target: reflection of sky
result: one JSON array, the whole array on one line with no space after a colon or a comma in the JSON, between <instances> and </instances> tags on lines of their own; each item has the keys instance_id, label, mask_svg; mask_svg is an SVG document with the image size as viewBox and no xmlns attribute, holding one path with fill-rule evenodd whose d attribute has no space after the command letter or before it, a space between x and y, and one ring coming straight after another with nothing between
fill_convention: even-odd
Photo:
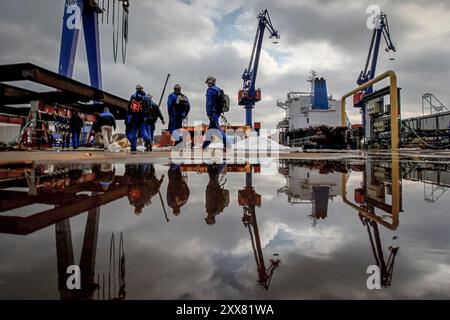
<instances>
[{"instance_id":1,"label":"reflection of sky","mask_svg":"<svg viewBox=\"0 0 450 320\"><path fill-rule=\"evenodd\" d=\"M205 225L205 190L208 179L208 174L189 173L188 178L190 196L188 204L181 209L181 215L176 217L168 210L170 222L166 223L158 197L156 195L140 216L135 216L127 198L123 198L101 208L101 213L96 264L96 273L107 273L109 265L109 246L111 234L123 232L125 242L127 299L165 298L212 299L254 298L261 299L342 298L450 298L450 242L448 209L450 194L446 194L434 204L423 201L423 183L403 181L403 212L400 216L400 227L395 232L379 227L385 258L393 235L399 236L400 250L395 262L392 286L382 290L369 291L366 287L366 267L375 263L366 229L362 225L354 210L342 203L339 196L328 203L328 217L313 226L311 218L311 204L289 204L285 194L277 195L277 190L285 185L286 179L280 175L269 177L253 174L253 184L257 192L262 195L262 207L256 209L259 230L266 266L274 253L279 253L281 266L275 271L269 291L262 290L257 283L257 270L248 232L242 224L242 209L237 202L237 191L245 186L245 175L236 173L228 173L226 187L230 192L230 205L216 219L216 224L212 226ZM59 298L57 282L55 232L52 226L26 236L0 234L0 298ZM75 261L79 261L86 219L84 214L71 219ZM360 185L360 173L353 173L348 184L349 198L353 199L353 190ZM161 188L162 196L166 200L167 180L167 166L156 165L156 176L164 174L166 178Z\"/></svg>"}]
</instances>

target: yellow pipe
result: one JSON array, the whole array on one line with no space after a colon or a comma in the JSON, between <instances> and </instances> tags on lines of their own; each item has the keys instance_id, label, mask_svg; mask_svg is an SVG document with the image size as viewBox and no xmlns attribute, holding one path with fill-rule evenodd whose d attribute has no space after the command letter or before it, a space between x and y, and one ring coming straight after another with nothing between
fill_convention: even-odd
<instances>
[{"instance_id":1,"label":"yellow pipe","mask_svg":"<svg viewBox=\"0 0 450 320\"><path fill-rule=\"evenodd\" d=\"M346 127L346 99L356 93L363 90L372 85L388 77L390 78L390 89L391 121L391 150L397 150L399 145L398 134L398 100L397 77L394 71L389 70L351 91L342 96L341 101L341 126Z\"/></svg>"}]
</instances>

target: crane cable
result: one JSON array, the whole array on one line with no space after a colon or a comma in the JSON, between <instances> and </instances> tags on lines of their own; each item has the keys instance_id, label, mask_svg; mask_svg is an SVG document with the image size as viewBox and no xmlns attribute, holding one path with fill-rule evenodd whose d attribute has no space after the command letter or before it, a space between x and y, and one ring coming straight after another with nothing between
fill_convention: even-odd
<instances>
[{"instance_id":1,"label":"crane cable","mask_svg":"<svg viewBox=\"0 0 450 320\"><path fill-rule=\"evenodd\" d=\"M114 62L117 62L118 48L118 44L119 38L118 40L119 30L119 15L120 13L119 0L117 0L117 11L116 9L115 0L113 0L112 7L112 17L113 37L113 56ZM117 21L116 18L116 12L117 14Z\"/></svg>"},{"instance_id":2,"label":"crane cable","mask_svg":"<svg viewBox=\"0 0 450 320\"><path fill-rule=\"evenodd\" d=\"M125 64L126 58L126 52L128 41L128 34L129 18L128 20L129 14L129 1L127 1L129 0L123 1L123 4L122 9L123 7L122 16L122 60L123 64Z\"/></svg>"},{"instance_id":3,"label":"crane cable","mask_svg":"<svg viewBox=\"0 0 450 320\"><path fill-rule=\"evenodd\" d=\"M115 248L115 242L114 233L112 233L110 243L110 252L109 263L108 282L108 299L111 300L111 271L113 272L113 276L114 288L113 295L115 291L115 278L116 270L115 265L116 261Z\"/></svg>"},{"instance_id":4,"label":"crane cable","mask_svg":"<svg viewBox=\"0 0 450 320\"><path fill-rule=\"evenodd\" d=\"M125 65L126 59L127 46L129 37L129 6L130 8L129 0L112 0L112 4L110 4L110 0L103 0L102 5L102 9L104 13L102 15L102 25L104 21L105 10L106 12L106 24L109 24L109 20L111 15L111 20L113 32L113 58L115 63L117 62L119 51L119 38L120 36L122 59L122 61ZM105 7L105 1L107 1L106 4L106 10Z\"/></svg>"},{"instance_id":5,"label":"crane cable","mask_svg":"<svg viewBox=\"0 0 450 320\"><path fill-rule=\"evenodd\" d=\"M119 248L119 287L118 298L120 299L124 299L126 294L125 287L126 284L125 279L125 252L124 247L123 232L120 233Z\"/></svg>"}]
</instances>

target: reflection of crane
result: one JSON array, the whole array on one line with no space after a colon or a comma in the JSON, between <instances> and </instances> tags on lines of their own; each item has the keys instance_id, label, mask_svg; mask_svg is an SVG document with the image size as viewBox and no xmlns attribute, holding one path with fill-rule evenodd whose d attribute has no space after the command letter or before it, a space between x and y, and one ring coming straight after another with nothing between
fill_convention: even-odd
<instances>
[{"instance_id":1,"label":"reflection of crane","mask_svg":"<svg viewBox=\"0 0 450 320\"><path fill-rule=\"evenodd\" d=\"M380 236L379 232L378 223L365 216L359 215L360 219L364 226L366 226L370 241L374 256L377 264L380 269L381 275L381 285L387 287L391 285L393 270L395 259L399 249L398 245L393 245L389 246L389 256L386 262L384 258L382 245ZM397 236L393 236L393 240L397 240Z\"/></svg>"},{"instance_id":2,"label":"reflection of crane","mask_svg":"<svg viewBox=\"0 0 450 320\"><path fill-rule=\"evenodd\" d=\"M246 173L246 186L242 189L238 191L238 204L243 207L243 215L242 219L244 226L248 229L253 249L259 277L258 284L263 288L267 290L269 287L275 269L279 267L280 261L277 254L274 254L273 259L270 259L270 267L266 268L260 240L259 232L255 208L256 206L261 207L261 195L256 193L252 185L252 177L251 166L250 171Z\"/></svg>"},{"instance_id":3,"label":"reflection of crane","mask_svg":"<svg viewBox=\"0 0 450 320\"><path fill-rule=\"evenodd\" d=\"M399 214L402 210L402 194L399 159L392 155L391 162L377 162L367 159L364 164L362 187L354 189L354 195L356 204L349 201L346 195L346 178L343 174L342 196L345 203L357 211L362 224L366 227L375 259L381 273L381 284L384 286L390 286L392 277L395 258L399 249L398 245L393 245L389 246L389 256L386 262L384 258L382 245L378 225L380 224L389 229L394 231L398 228L399 220ZM385 216L376 215L376 208L388 214L392 219L392 224L384 220ZM386 195L391 195L391 204L388 203ZM397 240L396 235L392 239Z\"/></svg>"},{"instance_id":4,"label":"reflection of crane","mask_svg":"<svg viewBox=\"0 0 450 320\"><path fill-rule=\"evenodd\" d=\"M125 286L125 254L124 247L123 234L121 231L120 236L118 254L119 258L116 264L116 252L114 232L111 236L110 247L109 265L109 269L107 275L107 280L105 280L105 275L106 274L102 273L102 278L100 278L100 274L97 274L97 300L105 300L106 298L110 300L121 300L125 299L126 295ZM106 289L108 292L106 296ZM118 273L115 271L118 270Z\"/></svg>"},{"instance_id":5,"label":"reflection of crane","mask_svg":"<svg viewBox=\"0 0 450 320\"><path fill-rule=\"evenodd\" d=\"M245 106L246 112L246 125L252 127L252 110L254 107L255 103L261 100L261 90L255 88L256 80L259 64L260 54L264 37L264 33L266 28L270 33L269 37L272 38L274 43L278 43L279 35L278 31L274 29L267 9L261 12L258 16L258 27L255 38L249 65L242 75L243 83L243 89L239 91L238 100L239 105Z\"/></svg>"}]
</instances>

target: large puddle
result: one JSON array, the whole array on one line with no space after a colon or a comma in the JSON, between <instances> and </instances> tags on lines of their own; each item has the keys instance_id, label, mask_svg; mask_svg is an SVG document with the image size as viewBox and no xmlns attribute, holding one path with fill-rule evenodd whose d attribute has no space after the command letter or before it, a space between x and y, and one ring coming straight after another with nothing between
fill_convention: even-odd
<instances>
[{"instance_id":1,"label":"large puddle","mask_svg":"<svg viewBox=\"0 0 450 320\"><path fill-rule=\"evenodd\" d=\"M365 160L328 161L273 160L274 170L271 174L258 163L236 164L175 164L163 161L151 164L105 163L12 165L0 167L0 299L213 299L406 298L450 298L450 191L450 164L372 158ZM80 278L73 278L72 265L80 266ZM79 280L81 289L68 288Z\"/></svg>"}]
</instances>

